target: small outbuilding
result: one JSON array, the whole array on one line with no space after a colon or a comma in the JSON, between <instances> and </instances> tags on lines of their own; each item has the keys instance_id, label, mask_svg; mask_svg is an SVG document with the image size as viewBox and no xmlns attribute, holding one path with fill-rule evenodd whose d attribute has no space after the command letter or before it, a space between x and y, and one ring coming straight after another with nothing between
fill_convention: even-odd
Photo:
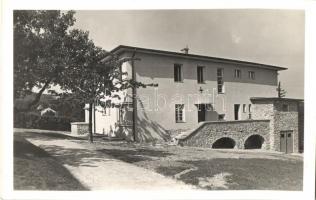
<instances>
[{"instance_id":1,"label":"small outbuilding","mask_svg":"<svg viewBox=\"0 0 316 200\"><path fill-rule=\"evenodd\" d=\"M46 108L40 111L40 115L43 116L57 116L57 112L51 108L49 107L47 108Z\"/></svg>"},{"instance_id":2,"label":"small outbuilding","mask_svg":"<svg viewBox=\"0 0 316 200\"><path fill-rule=\"evenodd\" d=\"M249 120L219 121L215 121L203 122L195 129L189 132L185 132L179 135L175 138L180 145L187 146L194 146L210 148L223 148L246 149L261 149L284 152L285 153L297 153L303 151L304 127L304 103L302 99L279 98L263 98L256 97L249 99L252 103L252 109Z\"/></svg>"}]
</instances>

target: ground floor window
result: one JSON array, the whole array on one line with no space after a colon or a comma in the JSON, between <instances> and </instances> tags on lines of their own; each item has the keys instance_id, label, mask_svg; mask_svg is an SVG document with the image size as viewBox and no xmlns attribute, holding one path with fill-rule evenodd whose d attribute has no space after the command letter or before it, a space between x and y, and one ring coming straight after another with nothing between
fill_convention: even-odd
<instances>
[{"instance_id":1,"label":"ground floor window","mask_svg":"<svg viewBox=\"0 0 316 200\"><path fill-rule=\"evenodd\" d=\"M184 122L184 104L176 104L175 107L175 117L176 123L183 122Z\"/></svg>"},{"instance_id":2,"label":"ground floor window","mask_svg":"<svg viewBox=\"0 0 316 200\"><path fill-rule=\"evenodd\" d=\"M131 125L133 121L133 107L132 103L124 103L124 105L123 103L119 109L119 120L120 124L129 125Z\"/></svg>"},{"instance_id":3,"label":"ground floor window","mask_svg":"<svg viewBox=\"0 0 316 200\"><path fill-rule=\"evenodd\" d=\"M246 113L246 104L243 104L243 113Z\"/></svg>"},{"instance_id":4,"label":"ground floor window","mask_svg":"<svg viewBox=\"0 0 316 200\"><path fill-rule=\"evenodd\" d=\"M218 116L218 120L221 121L225 120L225 114L219 114Z\"/></svg>"}]
</instances>

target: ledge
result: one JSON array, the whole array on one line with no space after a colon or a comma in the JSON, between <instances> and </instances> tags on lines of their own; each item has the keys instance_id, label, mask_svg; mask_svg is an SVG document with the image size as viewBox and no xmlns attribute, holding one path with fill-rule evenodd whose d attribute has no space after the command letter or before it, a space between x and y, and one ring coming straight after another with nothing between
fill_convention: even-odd
<instances>
[{"instance_id":1,"label":"ledge","mask_svg":"<svg viewBox=\"0 0 316 200\"><path fill-rule=\"evenodd\" d=\"M267 121L267 122L271 120L267 119L263 119L257 120L259 119L254 120L250 119L248 120L238 120L222 121L205 121L200 123L205 124L211 124L220 123L218 124L223 123L241 123L254 122L258 122Z\"/></svg>"},{"instance_id":2,"label":"ledge","mask_svg":"<svg viewBox=\"0 0 316 200\"><path fill-rule=\"evenodd\" d=\"M176 136L175 135L175 139L179 140L183 140L187 138L192 135L198 131L203 127L206 125L211 124L226 124L243 123L260 122L270 122L270 120L268 119L264 119L260 120L243 120L225 121L205 121L198 124L197 128L188 132L185 132L180 134Z\"/></svg>"},{"instance_id":3,"label":"ledge","mask_svg":"<svg viewBox=\"0 0 316 200\"><path fill-rule=\"evenodd\" d=\"M118 126L123 127L132 127L134 125L132 124L118 124Z\"/></svg>"},{"instance_id":4,"label":"ledge","mask_svg":"<svg viewBox=\"0 0 316 200\"><path fill-rule=\"evenodd\" d=\"M83 125L87 124L88 125L90 123L86 122L71 122L71 125Z\"/></svg>"}]
</instances>

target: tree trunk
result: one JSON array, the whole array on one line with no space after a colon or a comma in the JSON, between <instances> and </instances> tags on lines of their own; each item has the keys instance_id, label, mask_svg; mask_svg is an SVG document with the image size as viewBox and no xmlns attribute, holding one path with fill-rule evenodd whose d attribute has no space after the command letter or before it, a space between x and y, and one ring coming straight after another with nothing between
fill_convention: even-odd
<instances>
[{"instance_id":1,"label":"tree trunk","mask_svg":"<svg viewBox=\"0 0 316 200\"><path fill-rule=\"evenodd\" d=\"M27 107L27 111L28 110L32 109L30 108L37 104L39 103L41 96L45 90L49 85L51 83L52 79L50 79L46 81L44 85L41 89L36 95L34 100L29 103Z\"/></svg>"},{"instance_id":2,"label":"tree trunk","mask_svg":"<svg viewBox=\"0 0 316 200\"><path fill-rule=\"evenodd\" d=\"M278 97L281 98L281 83L279 81L277 90L278 92Z\"/></svg>"},{"instance_id":3,"label":"tree trunk","mask_svg":"<svg viewBox=\"0 0 316 200\"><path fill-rule=\"evenodd\" d=\"M90 143L93 143L93 139L92 126L92 109L93 103L89 103L89 137Z\"/></svg>"}]
</instances>

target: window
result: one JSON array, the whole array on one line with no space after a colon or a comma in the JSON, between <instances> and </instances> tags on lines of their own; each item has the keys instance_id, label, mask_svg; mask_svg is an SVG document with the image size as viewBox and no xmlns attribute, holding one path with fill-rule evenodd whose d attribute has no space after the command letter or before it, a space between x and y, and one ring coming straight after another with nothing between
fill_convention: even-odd
<instances>
[{"instance_id":1,"label":"window","mask_svg":"<svg viewBox=\"0 0 316 200\"><path fill-rule=\"evenodd\" d=\"M236 120L240 120L240 104L234 104L234 119Z\"/></svg>"},{"instance_id":2,"label":"window","mask_svg":"<svg viewBox=\"0 0 316 200\"><path fill-rule=\"evenodd\" d=\"M235 69L234 77L237 78L241 78L241 70L239 69Z\"/></svg>"},{"instance_id":3,"label":"window","mask_svg":"<svg viewBox=\"0 0 316 200\"><path fill-rule=\"evenodd\" d=\"M254 81L255 77L255 72L253 71L248 71L248 75L249 79L253 79Z\"/></svg>"},{"instance_id":4,"label":"window","mask_svg":"<svg viewBox=\"0 0 316 200\"><path fill-rule=\"evenodd\" d=\"M206 111L214 111L214 108L212 104L205 104Z\"/></svg>"},{"instance_id":5,"label":"window","mask_svg":"<svg viewBox=\"0 0 316 200\"><path fill-rule=\"evenodd\" d=\"M125 125L131 125L133 121L133 104L129 102L124 102L119 109L119 120L120 124Z\"/></svg>"},{"instance_id":6,"label":"window","mask_svg":"<svg viewBox=\"0 0 316 200\"><path fill-rule=\"evenodd\" d=\"M200 83L204 83L204 79L203 74L204 67L200 66L198 66L197 69L197 82Z\"/></svg>"},{"instance_id":7,"label":"window","mask_svg":"<svg viewBox=\"0 0 316 200\"><path fill-rule=\"evenodd\" d=\"M289 111L289 105L287 104L283 104L282 107L282 111L287 112Z\"/></svg>"},{"instance_id":8,"label":"window","mask_svg":"<svg viewBox=\"0 0 316 200\"><path fill-rule=\"evenodd\" d=\"M218 93L224 93L224 85L223 76L223 72L224 72L222 68L218 68L217 71L217 87Z\"/></svg>"},{"instance_id":9,"label":"window","mask_svg":"<svg viewBox=\"0 0 316 200\"><path fill-rule=\"evenodd\" d=\"M251 104L249 104L248 107L248 112L251 113Z\"/></svg>"},{"instance_id":10,"label":"window","mask_svg":"<svg viewBox=\"0 0 316 200\"><path fill-rule=\"evenodd\" d=\"M243 104L243 113L246 113L246 104Z\"/></svg>"},{"instance_id":11,"label":"window","mask_svg":"<svg viewBox=\"0 0 316 200\"><path fill-rule=\"evenodd\" d=\"M176 123L183 122L184 122L184 104L176 104L175 107L175 115Z\"/></svg>"},{"instance_id":12,"label":"window","mask_svg":"<svg viewBox=\"0 0 316 200\"><path fill-rule=\"evenodd\" d=\"M218 116L218 120L221 121L225 120L225 114L219 114Z\"/></svg>"},{"instance_id":13,"label":"window","mask_svg":"<svg viewBox=\"0 0 316 200\"><path fill-rule=\"evenodd\" d=\"M174 64L174 81L177 82L181 82L183 81L182 74L182 65L178 64Z\"/></svg>"}]
</instances>

